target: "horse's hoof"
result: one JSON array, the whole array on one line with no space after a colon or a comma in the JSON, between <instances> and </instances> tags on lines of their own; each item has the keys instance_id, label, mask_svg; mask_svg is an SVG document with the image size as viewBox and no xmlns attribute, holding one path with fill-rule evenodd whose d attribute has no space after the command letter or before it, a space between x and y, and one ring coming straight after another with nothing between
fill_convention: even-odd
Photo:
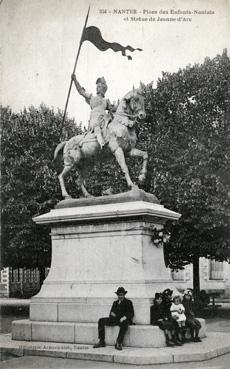
<instances>
[{"instance_id":1,"label":"horse's hoof","mask_svg":"<svg viewBox=\"0 0 230 369\"><path fill-rule=\"evenodd\" d=\"M145 176L146 175L143 174L139 175L138 179L140 183L143 183L145 180Z\"/></svg>"},{"instance_id":2,"label":"horse's hoof","mask_svg":"<svg viewBox=\"0 0 230 369\"><path fill-rule=\"evenodd\" d=\"M64 200L69 200L73 198L69 195L65 196L64 195Z\"/></svg>"},{"instance_id":3,"label":"horse's hoof","mask_svg":"<svg viewBox=\"0 0 230 369\"><path fill-rule=\"evenodd\" d=\"M104 196L106 196L114 194L113 193L111 187L107 189L102 191L102 196L106 195Z\"/></svg>"},{"instance_id":4,"label":"horse's hoof","mask_svg":"<svg viewBox=\"0 0 230 369\"><path fill-rule=\"evenodd\" d=\"M131 190L139 190L139 189L138 185L132 185L131 188Z\"/></svg>"},{"instance_id":5,"label":"horse's hoof","mask_svg":"<svg viewBox=\"0 0 230 369\"><path fill-rule=\"evenodd\" d=\"M96 196L90 195L92 194L88 194L84 197L89 198L94 198Z\"/></svg>"}]
</instances>

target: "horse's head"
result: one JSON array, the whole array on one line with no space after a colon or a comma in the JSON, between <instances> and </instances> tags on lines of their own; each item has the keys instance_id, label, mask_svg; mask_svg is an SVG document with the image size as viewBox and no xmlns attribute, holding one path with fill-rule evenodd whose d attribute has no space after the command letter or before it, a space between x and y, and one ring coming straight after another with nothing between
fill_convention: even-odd
<instances>
[{"instance_id":1,"label":"horse's head","mask_svg":"<svg viewBox=\"0 0 230 369\"><path fill-rule=\"evenodd\" d=\"M145 109L144 98L139 89L134 89L133 87L133 90L126 94L122 100L123 102L123 109L125 113L126 113L132 117L140 119L144 119L146 116Z\"/></svg>"}]
</instances>

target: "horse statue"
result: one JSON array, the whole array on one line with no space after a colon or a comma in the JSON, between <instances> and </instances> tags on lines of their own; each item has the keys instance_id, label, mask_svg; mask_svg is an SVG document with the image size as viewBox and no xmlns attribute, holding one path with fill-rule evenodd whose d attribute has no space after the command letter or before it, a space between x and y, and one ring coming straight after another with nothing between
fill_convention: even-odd
<instances>
[{"instance_id":1,"label":"horse statue","mask_svg":"<svg viewBox=\"0 0 230 369\"><path fill-rule=\"evenodd\" d=\"M58 176L61 188L62 195L65 200L71 198L66 189L64 179L75 165L78 175L78 183L85 197L89 197L93 196L87 190L85 186L84 174L88 169L88 167L97 161L103 161L110 158L114 155L121 169L125 176L127 184L130 189L138 188L138 186L132 182L126 162L125 157L141 157L143 161L141 170L138 179L141 184L145 179L147 171L147 164L148 156L147 152L135 148L137 138L135 130L135 123L145 118L144 98L138 89L134 89L126 94L119 103L111 121L108 121L102 129L103 134L106 144L102 150L96 138L94 133L90 132L84 135L77 135L66 141L59 143L54 152L54 159L56 159L59 152L63 150L64 167L62 172Z\"/></svg>"}]
</instances>

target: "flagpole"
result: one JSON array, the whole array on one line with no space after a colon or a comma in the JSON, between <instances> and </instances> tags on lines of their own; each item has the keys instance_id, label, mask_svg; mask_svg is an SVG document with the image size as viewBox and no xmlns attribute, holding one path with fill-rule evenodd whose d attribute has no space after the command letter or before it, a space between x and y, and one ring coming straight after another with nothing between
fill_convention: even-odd
<instances>
[{"instance_id":1,"label":"flagpole","mask_svg":"<svg viewBox=\"0 0 230 369\"><path fill-rule=\"evenodd\" d=\"M87 23L90 10L90 6L89 6L87 14L85 21L84 27L83 28L79 45L77 55L76 57L74 66L72 74L74 74L76 69L77 64L80 52L82 43L82 40L85 28L86 28ZM62 123L61 128L61 135L63 132L63 128L64 126L66 113L69 100L71 90L73 81L72 77L71 80L69 88L66 102L65 107Z\"/></svg>"}]
</instances>

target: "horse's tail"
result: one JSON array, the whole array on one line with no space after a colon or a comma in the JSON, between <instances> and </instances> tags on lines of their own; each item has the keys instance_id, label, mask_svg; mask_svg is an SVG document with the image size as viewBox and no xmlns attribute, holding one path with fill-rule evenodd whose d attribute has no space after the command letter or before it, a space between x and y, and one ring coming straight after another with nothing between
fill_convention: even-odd
<instances>
[{"instance_id":1,"label":"horse's tail","mask_svg":"<svg viewBox=\"0 0 230 369\"><path fill-rule=\"evenodd\" d=\"M59 152L59 151L63 149L66 143L66 141L62 141L64 142L60 142L55 149L54 154L53 161L55 161Z\"/></svg>"}]
</instances>

